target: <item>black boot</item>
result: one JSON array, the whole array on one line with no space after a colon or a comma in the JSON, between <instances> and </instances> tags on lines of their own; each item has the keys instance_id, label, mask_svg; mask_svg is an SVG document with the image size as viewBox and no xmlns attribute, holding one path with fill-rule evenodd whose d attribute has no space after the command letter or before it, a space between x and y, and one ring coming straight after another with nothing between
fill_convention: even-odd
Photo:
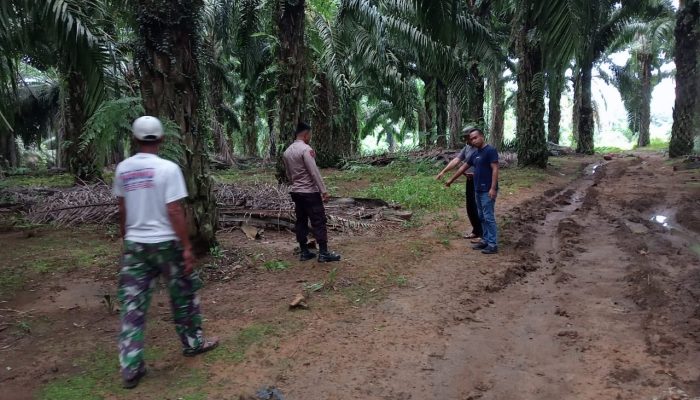
<instances>
[{"instance_id":1,"label":"black boot","mask_svg":"<svg viewBox=\"0 0 700 400\"><path fill-rule=\"evenodd\" d=\"M306 261L312 259L316 257L316 253L310 251L307 243L306 243L301 244L300 242L300 255L299 257L300 261Z\"/></svg>"},{"instance_id":2,"label":"black boot","mask_svg":"<svg viewBox=\"0 0 700 400\"><path fill-rule=\"evenodd\" d=\"M137 373L133 378L129 379L124 379L122 380L122 384L123 388L128 389L132 389L136 387L139 383L142 378L146 375L147 371L147 370L144 364L141 364Z\"/></svg>"},{"instance_id":3,"label":"black boot","mask_svg":"<svg viewBox=\"0 0 700 400\"><path fill-rule=\"evenodd\" d=\"M323 251L319 253L318 258L318 262L322 263L323 262L331 262L340 261L341 257L340 255L333 252L327 251Z\"/></svg>"}]
</instances>

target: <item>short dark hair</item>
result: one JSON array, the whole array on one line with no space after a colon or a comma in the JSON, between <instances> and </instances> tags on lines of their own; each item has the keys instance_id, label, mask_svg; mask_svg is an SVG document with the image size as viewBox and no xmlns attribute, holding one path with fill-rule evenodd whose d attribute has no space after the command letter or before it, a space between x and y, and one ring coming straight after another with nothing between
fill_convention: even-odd
<instances>
[{"instance_id":1,"label":"short dark hair","mask_svg":"<svg viewBox=\"0 0 700 400\"><path fill-rule=\"evenodd\" d=\"M480 128L473 126L467 126L462 130L461 137L469 137L470 133L476 131L478 131L483 137L483 133Z\"/></svg>"},{"instance_id":2,"label":"short dark hair","mask_svg":"<svg viewBox=\"0 0 700 400\"><path fill-rule=\"evenodd\" d=\"M297 126L295 132L295 136L300 134L306 131L311 130L311 127L307 124L304 122L300 121Z\"/></svg>"},{"instance_id":3,"label":"short dark hair","mask_svg":"<svg viewBox=\"0 0 700 400\"><path fill-rule=\"evenodd\" d=\"M163 140L163 138L162 137L155 140L141 140L134 138L134 139L139 146L147 146L157 144L161 144Z\"/></svg>"},{"instance_id":4,"label":"short dark hair","mask_svg":"<svg viewBox=\"0 0 700 400\"><path fill-rule=\"evenodd\" d=\"M483 137L484 135L483 131L479 128L472 128L468 133L469 136L472 132L477 132L479 135Z\"/></svg>"}]
</instances>

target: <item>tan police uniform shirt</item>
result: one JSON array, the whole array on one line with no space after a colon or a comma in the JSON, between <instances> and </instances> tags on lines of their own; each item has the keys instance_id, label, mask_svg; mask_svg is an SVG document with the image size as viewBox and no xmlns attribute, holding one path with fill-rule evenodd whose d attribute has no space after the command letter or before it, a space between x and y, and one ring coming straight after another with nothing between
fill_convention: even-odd
<instances>
[{"instance_id":1,"label":"tan police uniform shirt","mask_svg":"<svg viewBox=\"0 0 700 400\"><path fill-rule=\"evenodd\" d=\"M314 193L318 192L323 193L327 192L323 179L315 162L315 152L309 145L300 140L295 140L287 149L283 155L283 159L285 166L287 176L291 183L290 193Z\"/></svg>"}]
</instances>

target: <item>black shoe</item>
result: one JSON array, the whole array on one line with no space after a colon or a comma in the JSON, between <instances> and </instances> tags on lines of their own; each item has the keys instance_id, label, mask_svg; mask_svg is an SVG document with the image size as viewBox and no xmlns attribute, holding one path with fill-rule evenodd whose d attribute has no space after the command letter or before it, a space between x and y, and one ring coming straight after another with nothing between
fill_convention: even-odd
<instances>
[{"instance_id":1,"label":"black shoe","mask_svg":"<svg viewBox=\"0 0 700 400\"><path fill-rule=\"evenodd\" d=\"M335 253L331 252L320 252L318 256L318 262L322 263L323 262L331 262L340 261L341 257L341 256Z\"/></svg>"},{"instance_id":2,"label":"black shoe","mask_svg":"<svg viewBox=\"0 0 700 400\"><path fill-rule=\"evenodd\" d=\"M183 355L187 357L193 357L200 354L210 351L218 347L219 343L218 337L214 337L205 341L200 347L196 348L189 348L183 349Z\"/></svg>"},{"instance_id":3,"label":"black shoe","mask_svg":"<svg viewBox=\"0 0 700 400\"><path fill-rule=\"evenodd\" d=\"M498 248L494 246L488 246L482 250L481 249L481 253L486 254L494 254L498 253Z\"/></svg>"},{"instance_id":4,"label":"black shoe","mask_svg":"<svg viewBox=\"0 0 700 400\"><path fill-rule=\"evenodd\" d=\"M318 255L315 253L307 250L306 252L301 252L299 257L300 261L306 261L314 258Z\"/></svg>"},{"instance_id":5,"label":"black shoe","mask_svg":"<svg viewBox=\"0 0 700 400\"><path fill-rule=\"evenodd\" d=\"M473 246L472 245L472 249L477 250L482 250L487 248L488 247L487 243L483 242L481 242L477 244Z\"/></svg>"},{"instance_id":6,"label":"black shoe","mask_svg":"<svg viewBox=\"0 0 700 400\"><path fill-rule=\"evenodd\" d=\"M146 375L147 371L146 366L142 365L137 373L133 378L129 379L123 379L122 384L123 382L123 388L128 389L132 389L138 386L139 383L141 379L142 378Z\"/></svg>"}]
</instances>

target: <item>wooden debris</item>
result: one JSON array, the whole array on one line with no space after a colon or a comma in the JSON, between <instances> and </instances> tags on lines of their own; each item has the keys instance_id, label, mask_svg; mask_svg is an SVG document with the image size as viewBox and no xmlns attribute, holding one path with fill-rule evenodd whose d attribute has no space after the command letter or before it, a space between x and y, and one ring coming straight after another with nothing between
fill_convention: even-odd
<instances>
[{"instance_id":1,"label":"wooden debris","mask_svg":"<svg viewBox=\"0 0 700 400\"><path fill-rule=\"evenodd\" d=\"M28 220L35 224L53 223L60 226L71 226L88 223L97 224L113 223L117 221L118 208L109 186L104 183L61 189L24 189L0 191L1 195L10 199L7 204L21 204ZM218 204L219 224L222 229L230 230L246 225L250 227L246 235L252 238L259 237L260 229L294 229L295 222L294 205L288 193L288 186L265 184L244 185L220 184L214 188L214 194ZM410 212L401 211L399 206L389 204L381 199L355 198L333 198L326 205L329 228L343 231L354 230L382 229L402 223L413 216Z\"/></svg>"},{"instance_id":2,"label":"wooden debris","mask_svg":"<svg viewBox=\"0 0 700 400\"><path fill-rule=\"evenodd\" d=\"M306 298L302 293L298 293L289 305L289 308L292 309L299 308L306 309L310 308L306 302Z\"/></svg>"},{"instance_id":3,"label":"wooden debris","mask_svg":"<svg viewBox=\"0 0 700 400\"><path fill-rule=\"evenodd\" d=\"M249 240L260 240L262 231L259 229L253 226L247 224L243 224L242 226L241 224L241 229Z\"/></svg>"}]
</instances>

